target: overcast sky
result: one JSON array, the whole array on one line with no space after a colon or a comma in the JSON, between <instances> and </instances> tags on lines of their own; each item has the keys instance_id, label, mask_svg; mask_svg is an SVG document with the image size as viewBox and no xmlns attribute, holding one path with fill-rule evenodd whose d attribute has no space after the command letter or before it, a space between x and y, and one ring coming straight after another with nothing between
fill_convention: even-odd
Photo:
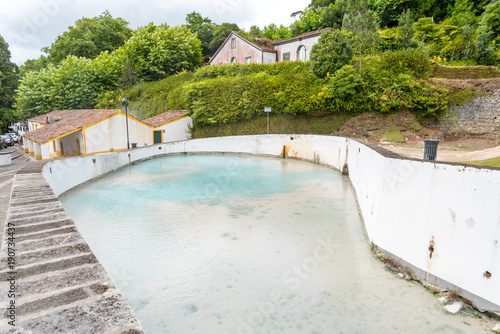
<instances>
[{"instance_id":1,"label":"overcast sky","mask_svg":"<svg viewBox=\"0 0 500 334\"><path fill-rule=\"evenodd\" d=\"M40 49L45 46L50 46L57 36L61 34L80 17L95 17L108 9L113 17L121 17L130 22L130 27L134 29L150 22L157 24L166 23L172 26L185 23L186 14L196 10L204 17L208 17L218 24L225 22L237 23L239 27L248 30L250 26L255 24L261 28L271 23L288 25L294 21L289 14L303 9L309 4L310 0L216 0L210 1L196 0L60 0L7 0L2 2L2 9L0 13L0 34L7 42L12 55L12 61L20 65L27 59L37 58L42 54Z\"/></svg>"}]
</instances>

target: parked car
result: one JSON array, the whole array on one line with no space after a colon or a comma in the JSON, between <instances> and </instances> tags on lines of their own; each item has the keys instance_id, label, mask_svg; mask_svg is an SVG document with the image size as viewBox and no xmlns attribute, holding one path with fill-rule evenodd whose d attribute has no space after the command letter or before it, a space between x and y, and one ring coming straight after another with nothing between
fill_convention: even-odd
<instances>
[{"instance_id":1,"label":"parked car","mask_svg":"<svg viewBox=\"0 0 500 334\"><path fill-rule=\"evenodd\" d=\"M2 137L4 139L8 146L13 146L14 144L14 143L10 136L6 135L1 135L0 137Z\"/></svg>"},{"instance_id":2,"label":"parked car","mask_svg":"<svg viewBox=\"0 0 500 334\"><path fill-rule=\"evenodd\" d=\"M7 148L8 145L4 138L1 135L0 138L0 149L3 148Z\"/></svg>"},{"instance_id":3,"label":"parked car","mask_svg":"<svg viewBox=\"0 0 500 334\"><path fill-rule=\"evenodd\" d=\"M10 132L11 133L5 133L5 135L7 135L11 137L13 139L14 143L18 142L19 141L19 137L14 133Z\"/></svg>"}]
</instances>

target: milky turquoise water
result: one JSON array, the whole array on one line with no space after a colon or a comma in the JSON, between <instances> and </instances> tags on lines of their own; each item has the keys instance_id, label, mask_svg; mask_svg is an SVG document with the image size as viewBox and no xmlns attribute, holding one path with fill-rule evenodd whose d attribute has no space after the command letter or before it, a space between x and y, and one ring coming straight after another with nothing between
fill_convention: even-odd
<instances>
[{"instance_id":1,"label":"milky turquoise water","mask_svg":"<svg viewBox=\"0 0 500 334\"><path fill-rule=\"evenodd\" d=\"M353 190L348 178L331 169L302 161L223 155L185 155L152 159L120 170L76 189L61 197L63 204L98 258L141 322L146 333L256 333L478 333L487 332L492 323L460 315L447 314L435 297L418 285L399 278L385 270L382 263L373 258L367 245Z\"/></svg>"}]
</instances>

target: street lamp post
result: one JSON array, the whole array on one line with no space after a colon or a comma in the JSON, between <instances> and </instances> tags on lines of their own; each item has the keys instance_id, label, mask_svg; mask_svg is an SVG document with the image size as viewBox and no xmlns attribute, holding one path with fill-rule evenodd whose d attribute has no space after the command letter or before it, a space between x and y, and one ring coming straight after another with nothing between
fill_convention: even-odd
<instances>
[{"instance_id":1,"label":"street lamp post","mask_svg":"<svg viewBox=\"0 0 500 334\"><path fill-rule=\"evenodd\" d=\"M127 148L129 151L130 147L129 137L128 122L128 108L127 110L128 103L129 101L127 97L125 96L122 101L123 101L125 107L126 119L126 124L127 142Z\"/></svg>"}]
</instances>

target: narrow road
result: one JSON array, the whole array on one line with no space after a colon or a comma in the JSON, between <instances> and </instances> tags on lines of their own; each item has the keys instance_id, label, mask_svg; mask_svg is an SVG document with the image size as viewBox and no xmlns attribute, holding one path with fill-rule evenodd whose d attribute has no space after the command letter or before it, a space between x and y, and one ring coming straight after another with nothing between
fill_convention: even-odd
<instances>
[{"instance_id":1,"label":"narrow road","mask_svg":"<svg viewBox=\"0 0 500 334\"><path fill-rule=\"evenodd\" d=\"M19 170L30 163L32 160L24 154L23 148L19 145L16 145L0 150L0 154L11 154L12 164L8 166L0 166L0 240L4 239L3 238L5 220L10 198L12 184L14 176L17 172Z\"/></svg>"}]
</instances>

